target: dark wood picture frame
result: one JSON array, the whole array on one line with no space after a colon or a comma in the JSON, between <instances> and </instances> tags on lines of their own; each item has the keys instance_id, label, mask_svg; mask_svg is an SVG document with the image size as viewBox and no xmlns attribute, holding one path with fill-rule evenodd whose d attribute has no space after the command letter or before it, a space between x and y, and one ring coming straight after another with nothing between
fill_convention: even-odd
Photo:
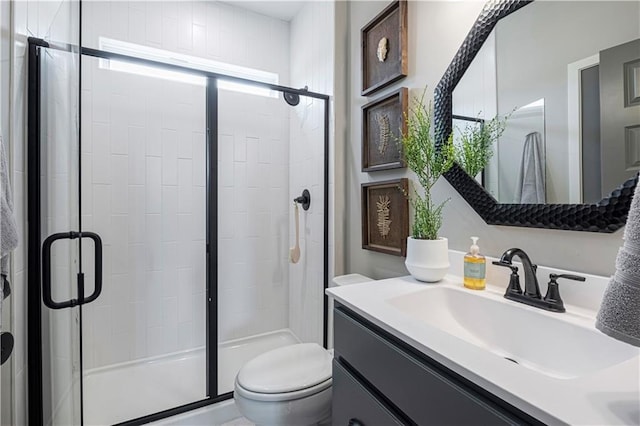
<instances>
[{"instance_id":1,"label":"dark wood picture frame","mask_svg":"<svg viewBox=\"0 0 640 426\"><path fill-rule=\"evenodd\" d=\"M402 147L400 141L401 135L406 134L407 126L406 119L408 112L408 89L403 87L381 98L362 106L362 172L369 172L406 167Z\"/></svg>"},{"instance_id":2,"label":"dark wood picture frame","mask_svg":"<svg viewBox=\"0 0 640 426\"><path fill-rule=\"evenodd\" d=\"M407 238L409 234L409 213L408 200L405 195L408 191L408 178L368 183L362 184L362 248L392 255L406 257Z\"/></svg>"},{"instance_id":3,"label":"dark wood picture frame","mask_svg":"<svg viewBox=\"0 0 640 426\"><path fill-rule=\"evenodd\" d=\"M408 71L407 56L407 0L396 0L388 6L367 24L361 31L362 61L362 95L367 96L407 76ZM379 60L378 51L380 43L385 44L383 59ZM383 38L387 39L386 43L382 42Z\"/></svg>"}]
</instances>

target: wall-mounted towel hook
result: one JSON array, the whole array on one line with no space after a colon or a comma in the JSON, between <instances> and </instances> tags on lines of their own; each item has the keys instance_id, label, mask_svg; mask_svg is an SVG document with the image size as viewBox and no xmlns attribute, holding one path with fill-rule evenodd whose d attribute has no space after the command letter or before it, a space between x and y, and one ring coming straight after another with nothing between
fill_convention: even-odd
<instances>
[{"instance_id":1,"label":"wall-mounted towel hook","mask_svg":"<svg viewBox=\"0 0 640 426\"><path fill-rule=\"evenodd\" d=\"M309 209L311 200L310 193L307 189L304 189L301 196L294 198L294 202L302 205L303 210L307 211Z\"/></svg>"}]
</instances>

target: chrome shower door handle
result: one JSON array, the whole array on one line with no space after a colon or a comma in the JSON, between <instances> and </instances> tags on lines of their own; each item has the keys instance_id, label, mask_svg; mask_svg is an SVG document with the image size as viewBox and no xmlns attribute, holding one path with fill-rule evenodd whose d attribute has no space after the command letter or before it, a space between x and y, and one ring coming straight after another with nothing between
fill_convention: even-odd
<instances>
[{"instance_id":1,"label":"chrome shower door handle","mask_svg":"<svg viewBox=\"0 0 640 426\"><path fill-rule=\"evenodd\" d=\"M102 241L99 235L92 232L79 232L72 231L68 232L53 234L46 238L43 244L42 253L42 285L43 301L46 306L52 309L63 309L92 302L100 296L102 289ZM88 238L94 241L95 282L94 290L92 294L85 298L84 293L84 274L81 272L77 274L78 298L60 302L53 300L51 282L51 249L55 241L66 239L77 239Z\"/></svg>"}]
</instances>

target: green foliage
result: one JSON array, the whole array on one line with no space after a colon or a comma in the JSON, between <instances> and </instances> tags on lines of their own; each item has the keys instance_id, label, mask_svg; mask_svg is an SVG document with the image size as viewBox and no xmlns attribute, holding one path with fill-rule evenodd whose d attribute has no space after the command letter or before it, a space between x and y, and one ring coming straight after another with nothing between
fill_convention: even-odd
<instances>
[{"instance_id":1,"label":"green foliage","mask_svg":"<svg viewBox=\"0 0 640 426\"><path fill-rule=\"evenodd\" d=\"M424 239L435 240L442 223L442 210L448 199L436 205L431 198L431 189L439 178L452 167L455 157L455 153L452 134L437 149L435 139L432 133L432 104L424 105L424 92L422 97L414 99L414 104L410 107L409 114L406 118L407 128L406 134L402 135L401 141L407 166L416 174L419 183L425 191L423 195L414 189L413 194L409 199L414 209L414 220L412 228L412 236L417 239Z\"/></svg>"},{"instance_id":2,"label":"green foliage","mask_svg":"<svg viewBox=\"0 0 640 426\"><path fill-rule=\"evenodd\" d=\"M489 121L485 121L483 125L477 126L466 126L464 130L461 134L461 143L455 147L455 155L456 161L460 166L469 176L474 177L485 168L494 154L493 144L502 134L506 126L506 122L510 115L503 118L497 116Z\"/></svg>"}]
</instances>

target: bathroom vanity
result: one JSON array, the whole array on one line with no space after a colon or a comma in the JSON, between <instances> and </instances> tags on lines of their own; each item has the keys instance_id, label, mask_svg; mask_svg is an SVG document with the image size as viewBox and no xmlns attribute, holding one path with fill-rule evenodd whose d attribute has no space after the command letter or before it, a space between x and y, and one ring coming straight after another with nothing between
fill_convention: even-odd
<instances>
[{"instance_id":1,"label":"bathroom vanity","mask_svg":"<svg viewBox=\"0 0 640 426\"><path fill-rule=\"evenodd\" d=\"M640 417L640 350L605 336L593 327L595 311L568 304L566 313L554 313L503 299L504 288L491 286L485 291L464 290L461 278L449 275L438 284L422 284L410 277L395 278L326 290L336 303L334 312L333 425L409 424L639 424ZM603 277L588 276L587 283L597 287L607 282ZM568 288L566 302L573 294Z\"/></svg>"},{"instance_id":2,"label":"bathroom vanity","mask_svg":"<svg viewBox=\"0 0 640 426\"><path fill-rule=\"evenodd\" d=\"M380 424L489 424L493 425L512 424L541 424L534 419L460 376L424 354L416 350L343 306L334 308L335 356L333 364L333 393L332 422L336 425L361 424L365 425Z\"/></svg>"}]
</instances>

